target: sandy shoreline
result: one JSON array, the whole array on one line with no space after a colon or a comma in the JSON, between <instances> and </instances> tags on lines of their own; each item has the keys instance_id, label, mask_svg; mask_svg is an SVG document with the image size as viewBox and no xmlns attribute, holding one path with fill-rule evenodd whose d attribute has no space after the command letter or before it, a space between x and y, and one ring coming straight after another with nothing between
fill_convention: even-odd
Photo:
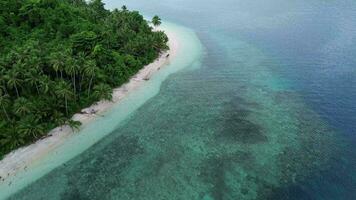
<instances>
[{"instance_id":1,"label":"sandy shoreline","mask_svg":"<svg viewBox=\"0 0 356 200\"><path fill-rule=\"evenodd\" d=\"M95 103L91 106L82 110L83 113L90 113L93 109L96 114L75 114L72 119L82 122L82 128L89 124L93 120L104 115L106 111L107 111L123 99L131 92L143 85L147 81L149 81L150 77L162 67L169 64L170 60L174 59L179 48L178 39L174 32L167 29L160 29L166 32L169 39L169 44L170 50L161 54L161 56L152 63L146 66L142 69L125 84L120 87L113 90L113 99L111 102L107 101L102 101ZM4 159L0 161L0 182L1 182L23 170L25 170L33 165L42 158L62 145L67 139L73 135L73 131L67 126L62 126L54 129L47 134L51 136L40 140L28 146L15 150L7 155L6 155Z\"/></svg>"}]
</instances>

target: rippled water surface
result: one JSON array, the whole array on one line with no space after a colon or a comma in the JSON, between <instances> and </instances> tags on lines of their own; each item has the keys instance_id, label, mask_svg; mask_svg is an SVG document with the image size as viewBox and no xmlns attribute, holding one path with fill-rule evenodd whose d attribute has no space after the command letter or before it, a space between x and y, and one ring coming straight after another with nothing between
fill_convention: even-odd
<instances>
[{"instance_id":1,"label":"rippled water surface","mask_svg":"<svg viewBox=\"0 0 356 200\"><path fill-rule=\"evenodd\" d=\"M137 110L106 137L78 156L39 179L10 198L13 199L185 199L217 200L222 199L289 199L348 200L356 199L356 96L356 2L349 0L340 1L304 0L163 0L132 0L122 1L106 0L108 8L118 8L125 4L131 9L137 9L149 16L157 13L164 19L181 24L195 31L200 39L205 51L199 68L188 67L168 77L161 86L160 92Z\"/></svg>"}]
</instances>

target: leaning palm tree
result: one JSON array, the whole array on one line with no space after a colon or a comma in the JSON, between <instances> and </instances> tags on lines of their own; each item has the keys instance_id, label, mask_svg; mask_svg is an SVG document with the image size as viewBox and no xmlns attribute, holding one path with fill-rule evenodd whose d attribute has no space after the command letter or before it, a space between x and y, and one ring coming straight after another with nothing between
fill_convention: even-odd
<instances>
[{"instance_id":1,"label":"leaning palm tree","mask_svg":"<svg viewBox=\"0 0 356 200\"><path fill-rule=\"evenodd\" d=\"M68 99L70 99L73 95L72 90L71 92L70 85L66 82L61 80L55 88L55 93L58 97L63 98L64 98L65 102L66 115L67 114L68 116Z\"/></svg>"},{"instance_id":2,"label":"leaning palm tree","mask_svg":"<svg viewBox=\"0 0 356 200\"><path fill-rule=\"evenodd\" d=\"M159 27L157 26L161 25L162 21L161 23L161 18L159 16L155 15L152 19L152 25L153 23L154 27Z\"/></svg>"},{"instance_id":3,"label":"leaning palm tree","mask_svg":"<svg viewBox=\"0 0 356 200\"><path fill-rule=\"evenodd\" d=\"M111 87L107 84L101 83L93 87L94 91L93 94L97 99L101 99L111 101L112 99L112 91Z\"/></svg>"}]
</instances>

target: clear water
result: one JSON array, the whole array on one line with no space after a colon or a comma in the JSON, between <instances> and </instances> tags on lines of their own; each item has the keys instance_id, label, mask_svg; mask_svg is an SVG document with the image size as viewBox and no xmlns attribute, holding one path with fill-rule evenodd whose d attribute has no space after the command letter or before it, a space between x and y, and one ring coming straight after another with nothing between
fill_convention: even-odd
<instances>
[{"instance_id":1,"label":"clear water","mask_svg":"<svg viewBox=\"0 0 356 200\"><path fill-rule=\"evenodd\" d=\"M185 52L185 56L194 54L200 68L190 66L190 62L185 62L186 68L167 77L161 85L158 94L133 110L131 115L119 123L115 117L105 118L116 128L104 138L76 157L61 165L15 194L11 199L189 199L217 200L222 199L313 199L348 200L356 199L356 151L353 147L356 143L356 30L356 2L349 0L340 1L304 0L203 0L149 0L145 1L135 0L120 1L106 0L108 8L120 7L124 3L130 8L142 11L147 15L159 14L163 18L183 25L195 31L204 47L205 54L200 58L197 48ZM119 109L113 111L111 115L116 116ZM95 126L91 132L99 132Z\"/></svg>"}]
</instances>

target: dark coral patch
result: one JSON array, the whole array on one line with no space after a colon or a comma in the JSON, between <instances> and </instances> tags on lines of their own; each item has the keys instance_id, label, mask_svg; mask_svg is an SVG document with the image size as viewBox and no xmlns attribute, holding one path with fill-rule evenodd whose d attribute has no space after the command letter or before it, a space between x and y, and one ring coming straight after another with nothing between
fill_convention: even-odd
<instances>
[{"instance_id":1,"label":"dark coral patch","mask_svg":"<svg viewBox=\"0 0 356 200\"><path fill-rule=\"evenodd\" d=\"M235 98L225 106L224 111L220 117L217 119L221 121L222 127L218 130L217 139L223 139L225 143L225 141L237 142L247 144L254 144L264 142L268 139L264 132L262 127L249 119L256 105L252 103L247 102L241 98Z\"/></svg>"}]
</instances>

